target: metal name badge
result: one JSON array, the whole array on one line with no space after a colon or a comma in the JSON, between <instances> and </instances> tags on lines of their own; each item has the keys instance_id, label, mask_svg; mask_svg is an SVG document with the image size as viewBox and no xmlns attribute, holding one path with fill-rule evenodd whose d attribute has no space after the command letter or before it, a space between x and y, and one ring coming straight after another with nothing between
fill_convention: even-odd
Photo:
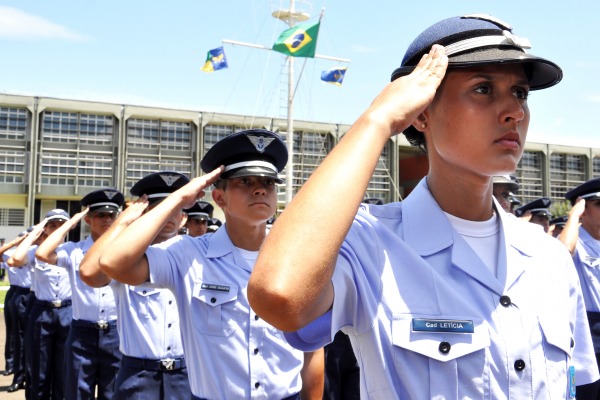
<instances>
[{"instance_id":1,"label":"metal name badge","mask_svg":"<svg viewBox=\"0 0 600 400\"><path fill-rule=\"evenodd\" d=\"M218 291L225 292L229 292L230 290L230 286L224 285L214 284L210 284L204 283L201 285L201 289L208 290Z\"/></svg>"},{"instance_id":2,"label":"metal name badge","mask_svg":"<svg viewBox=\"0 0 600 400\"><path fill-rule=\"evenodd\" d=\"M412 318L412 330L416 332L427 332L450 333L474 333L474 325L472 320L454 320L430 319Z\"/></svg>"}]
</instances>

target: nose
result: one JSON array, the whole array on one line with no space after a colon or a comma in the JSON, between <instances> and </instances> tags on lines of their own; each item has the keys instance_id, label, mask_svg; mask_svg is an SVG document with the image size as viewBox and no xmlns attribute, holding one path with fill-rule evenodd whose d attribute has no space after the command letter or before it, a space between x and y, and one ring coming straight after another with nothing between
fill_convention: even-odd
<instances>
[{"instance_id":1,"label":"nose","mask_svg":"<svg viewBox=\"0 0 600 400\"><path fill-rule=\"evenodd\" d=\"M503 122L510 123L514 121L517 125L524 120L528 112L528 108L525 100L517 98L510 92L510 96L507 96L507 100L503 103L504 105L504 111L502 115Z\"/></svg>"}]
</instances>

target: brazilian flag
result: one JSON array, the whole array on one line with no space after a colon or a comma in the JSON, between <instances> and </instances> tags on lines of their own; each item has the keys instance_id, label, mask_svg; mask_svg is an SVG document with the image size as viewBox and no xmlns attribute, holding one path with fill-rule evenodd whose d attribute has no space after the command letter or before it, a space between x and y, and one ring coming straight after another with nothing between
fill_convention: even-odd
<instances>
[{"instance_id":1,"label":"brazilian flag","mask_svg":"<svg viewBox=\"0 0 600 400\"><path fill-rule=\"evenodd\" d=\"M207 53L207 57L204 66L202 67L202 71L210 73L224 68L228 68L228 64L223 47L222 46L215 49L209 50Z\"/></svg>"},{"instance_id":2,"label":"brazilian flag","mask_svg":"<svg viewBox=\"0 0 600 400\"><path fill-rule=\"evenodd\" d=\"M315 53L320 22L313 23L308 22L299 24L283 32L273 45L272 50L276 51L289 56L296 57L314 58Z\"/></svg>"}]
</instances>

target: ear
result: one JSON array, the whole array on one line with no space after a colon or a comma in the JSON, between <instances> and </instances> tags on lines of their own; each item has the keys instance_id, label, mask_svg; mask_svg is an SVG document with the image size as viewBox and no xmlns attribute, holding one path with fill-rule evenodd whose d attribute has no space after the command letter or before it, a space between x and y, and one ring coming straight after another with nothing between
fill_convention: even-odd
<instances>
[{"instance_id":1,"label":"ear","mask_svg":"<svg viewBox=\"0 0 600 400\"><path fill-rule=\"evenodd\" d=\"M424 112L419 115L416 120L413 121L412 126L417 130L422 133L427 127L427 118L424 110Z\"/></svg>"},{"instance_id":2,"label":"ear","mask_svg":"<svg viewBox=\"0 0 600 400\"><path fill-rule=\"evenodd\" d=\"M226 204L226 201L224 197L224 192L223 190L218 188L214 188L212 192L212 195L213 199L218 206L223 210Z\"/></svg>"},{"instance_id":3,"label":"ear","mask_svg":"<svg viewBox=\"0 0 600 400\"><path fill-rule=\"evenodd\" d=\"M181 222L180 223L179 227L180 229L184 227L186 224L188 219L187 214L186 214L182 212Z\"/></svg>"},{"instance_id":4,"label":"ear","mask_svg":"<svg viewBox=\"0 0 600 400\"><path fill-rule=\"evenodd\" d=\"M90 218L89 214L86 214L84 217L84 222L85 220L86 224L91 225L91 216Z\"/></svg>"}]
</instances>

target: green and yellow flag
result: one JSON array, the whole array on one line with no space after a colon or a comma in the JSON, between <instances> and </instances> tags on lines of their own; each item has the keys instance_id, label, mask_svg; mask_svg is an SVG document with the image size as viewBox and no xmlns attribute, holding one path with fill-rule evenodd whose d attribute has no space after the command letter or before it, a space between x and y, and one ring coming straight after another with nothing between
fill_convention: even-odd
<instances>
[{"instance_id":1,"label":"green and yellow flag","mask_svg":"<svg viewBox=\"0 0 600 400\"><path fill-rule=\"evenodd\" d=\"M317 38L320 25L320 21L316 22L308 22L299 24L283 32L273 45L272 50L294 57L299 57L314 58L316 50Z\"/></svg>"}]
</instances>

